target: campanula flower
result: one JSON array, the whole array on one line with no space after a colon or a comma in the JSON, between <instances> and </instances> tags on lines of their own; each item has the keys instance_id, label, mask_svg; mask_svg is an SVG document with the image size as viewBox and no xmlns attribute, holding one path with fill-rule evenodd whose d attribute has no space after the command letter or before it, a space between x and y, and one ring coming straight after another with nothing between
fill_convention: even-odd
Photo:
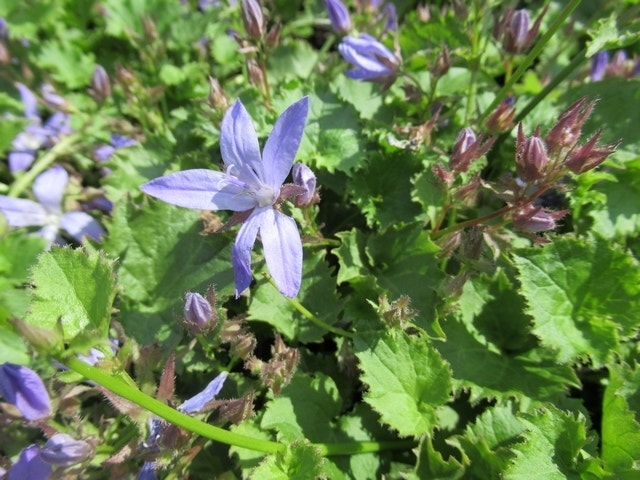
<instances>
[{"instance_id":1,"label":"campanula flower","mask_svg":"<svg viewBox=\"0 0 640 480\"><path fill-rule=\"evenodd\" d=\"M213 401L222 388L229 372L222 372L217 376L206 386L204 390L187 400L177 408L181 413L192 414L198 413L206 409L209 403Z\"/></svg>"},{"instance_id":2,"label":"campanula flower","mask_svg":"<svg viewBox=\"0 0 640 480\"><path fill-rule=\"evenodd\" d=\"M13 140L11 150L8 155L9 170L13 173L28 169L36 158L37 151L41 148L51 146L60 135L71 133L69 116L62 112L55 112L42 124L37 105L37 99L33 92L23 84L17 83L16 86L19 91L23 105L24 116L32 122Z\"/></svg>"},{"instance_id":3,"label":"campanula flower","mask_svg":"<svg viewBox=\"0 0 640 480\"><path fill-rule=\"evenodd\" d=\"M105 161L109 159L113 154L117 150L131 146L137 145L136 141L126 136L122 135L115 134L111 134L110 139L110 145L103 145L99 147L94 150L93 155L94 159L98 161Z\"/></svg>"},{"instance_id":4,"label":"campanula flower","mask_svg":"<svg viewBox=\"0 0 640 480\"><path fill-rule=\"evenodd\" d=\"M64 467L78 463L88 458L92 452L91 446L85 441L75 439L70 435L62 433L57 433L52 435L40 450L40 454L43 460L50 465Z\"/></svg>"},{"instance_id":5,"label":"campanula flower","mask_svg":"<svg viewBox=\"0 0 640 480\"><path fill-rule=\"evenodd\" d=\"M33 444L23 450L16 462L9 471L8 480L22 480L26 479L33 480L46 480L50 478L52 474L52 467L41 458L40 449L37 445Z\"/></svg>"},{"instance_id":6,"label":"campanula flower","mask_svg":"<svg viewBox=\"0 0 640 480\"><path fill-rule=\"evenodd\" d=\"M98 222L85 212L77 211L62 212L62 198L69 179L68 173L60 166L55 166L40 174L35 180L33 186L33 193L38 201L16 198L0 195L0 210L4 215L9 226L16 227L42 226L37 234L47 240L49 246L55 243L64 244L59 232L61 229L80 243L85 235L97 241L106 233Z\"/></svg>"},{"instance_id":7,"label":"campanula flower","mask_svg":"<svg viewBox=\"0 0 640 480\"><path fill-rule=\"evenodd\" d=\"M300 144L308 113L309 99L305 97L292 105L280 116L267 140L261 156L257 136L248 112L238 99L226 112L221 125L220 147L226 171L222 172L203 169L188 170L171 174L152 180L141 187L144 192L165 202L183 207L204 210L230 210L237 212L234 216L244 219L232 250L232 260L235 274L236 296L240 295L252 282L251 251L259 232L263 246L266 264L280 292L287 297L293 297L299 292L302 270L302 244L295 221L281 212L278 207L285 197L298 195L302 192L299 187L282 185L289 173Z\"/></svg>"},{"instance_id":8,"label":"campanula flower","mask_svg":"<svg viewBox=\"0 0 640 480\"><path fill-rule=\"evenodd\" d=\"M351 78L361 80L388 83L394 79L398 68L400 64L400 60L382 44L374 38L366 34L361 34L359 38L348 36L344 38L338 47L339 51L343 58L353 65L355 68L346 71L346 75Z\"/></svg>"},{"instance_id":9,"label":"campanula flower","mask_svg":"<svg viewBox=\"0 0 640 480\"><path fill-rule=\"evenodd\" d=\"M351 18L347 7L339 0L324 0L324 4L327 11L332 28L338 33L345 34L349 32L351 28Z\"/></svg>"},{"instance_id":10,"label":"campanula flower","mask_svg":"<svg viewBox=\"0 0 640 480\"><path fill-rule=\"evenodd\" d=\"M5 401L15 406L27 420L32 421L44 419L51 414L50 398L43 382L36 372L24 366L6 362L0 366L0 394Z\"/></svg>"}]
</instances>

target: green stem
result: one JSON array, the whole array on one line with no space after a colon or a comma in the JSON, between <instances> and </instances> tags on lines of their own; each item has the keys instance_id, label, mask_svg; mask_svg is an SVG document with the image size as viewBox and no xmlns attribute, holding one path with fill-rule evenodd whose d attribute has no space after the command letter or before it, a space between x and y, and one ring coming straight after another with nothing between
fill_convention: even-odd
<instances>
[{"instance_id":1,"label":"green stem","mask_svg":"<svg viewBox=\"0 0 640 480\"><path fill-rule=\"evenodd\" d=\"M312 323L323 329L341 336L349 338L355 338L354 334L338 327L335 327L321 320L296 300L292 298L285 297L292 306L307 319ZM263 275L275 289L279 289L268 273L263 272Z\"/></svg>"},{"instance_id":2,"label":"green stem","mask_svg":"<svg viewBox=\"0 0 640 480\"><path fill-rule=\"evenodd\" d=\"M92 380L116 394L140 406L166 420L176 425L207 438L230 445L249 449L265 453L284 452L285 444L253 438L227 431L191 417L147 395L136 388L130 386L119 377L105 372L95 367L90 366L75 357L61 358L60 362L88 379Z\"/></svg>"},{"instance_id":3,"label":"green stem","mask_svg":"<svg viewBox=\"0 0 640 480\"><path fill-rule=\"evenodd\" d=\"M31 185L37 176L48 168L56 159L69 151L70 147L76 143L80 138L80 134L73 134L63 138L49 150L44 153L33 165L29 170L18 176L9 189L8 196L17 197L30 185Z\"/></svg>"},{"instance_id":4,"label":"green stem","mask_svg":"<svg viewBox=\"0 0 640 480\"><path fill-rule=\"evenodd\" d=\"M498 93L491 104L483 113L479 123L482 123L489 115L506 97L511 91L513 87L530 67L546 45L560 28L564 25L565 21L581 2L581 0L570 0L569 2L556 18L547 31L527 54L523 61Z\"/></svg>"}]
</instances>

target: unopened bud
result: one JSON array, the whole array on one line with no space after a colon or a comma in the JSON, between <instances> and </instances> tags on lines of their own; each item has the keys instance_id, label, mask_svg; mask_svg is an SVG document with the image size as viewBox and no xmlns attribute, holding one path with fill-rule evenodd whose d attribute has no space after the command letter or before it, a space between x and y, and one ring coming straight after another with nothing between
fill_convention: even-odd
<instances>
[{"instance_id":1,"label":"unopened bud","mask_svg":"<svg viewBox=\"0 0 640 480\"><path fill-rule=\"evenodd\" d=\"M557 220L565 216L568 212L568 210L558 211L548 211L540 207L535 207L532 205L527 205L513 216L514 225L517 229L535 233L547 231L555 229L557 225Z\"/></svg>"},{"instance_id":2,"label":"unopened bud","mask_svg":"<svg viewBox=\"0 0 640 480\"><path fill-rule=\"evenodd\" d=\"M516 169L519 177L526 182L530 182L542 179L546 174L547 167L549 163L549 159L545 143L538 135L538 131L531 137L525 138L523 133L522 124L519 124L516 151Z\"/></svg>"},{"instance_id":3,"label":"unopened bud","mask_svg":"<svg viewBox=\"0 0 640 480\"><path fill-rule=\"evenodd\" d=\"M228 100L219 82L216 78L209 76L209 87L210 85L208 100L210 105L214 108L222 110L226 110L228 108L229 104Z\"/></svg>"},{"instance_id":4,"label":"unopened bud","mask_svg":"<svg viewBox=\"0 0 640 480\"><path fill-rule=\"evenodd\" d=\"M432 74L437 77L440 77L447 73L451 65L449 50L445 44L442 49L435 62L431 69Z\"/></svg>"},{"instance_id":5,"label":"unopened bud","mask_svg":"<svg viewBox=\"0 0 640 480\"><path fill-rule=\"evenodd\" d=\"M61 433L57 433L51 437L41 449L40 453L43 460L53 466L66 467L86 460L92 453L92 447L85 441L75 439L69 435Z\"/></svg>"},{"instance_id":6,"label":"unopened bud","mask_svg":"<svg viewBox=\"0 0 640 480\"><path fill-rule=\"evenodd\" d=\"M588 97L583 97L572 105L560 115L558 120L545 137L546 143L551 154L557 153L564 149L572 148L577 142L581 134L582 127L591 114L596 102L595 100L589 101Z\"/></svg>"},{"instance_id":7,"label":"unopened bud","mask_svg":"<svg viewBox=\"0 0 640 480\"><path fill-rule=\"evenodd\" d=\"M248 74L249 79L252 84L261 88L264 89L264 76L262 71L254 58L250 57L246 57L246 63Z\"/></svg>"},{"instance_id":8,"label":"unopened bud","mask_svg":"<svg viewBox=\"0 0 640 480\"><path fill-rule=\"evenodd\" d=\"M341 0L324 0L324 4L327 11L332 28L336 33L343 34L348 34L352 27L351 18L348 9Z\"/></svg>"},{"instance_id":9,"label":"unopened bud","mask_svg":"<svg viewBox=\"0 0 640 480\"><path fill-rule=\"evenodd\" d=\"M316 192L316 179L315 175L311 169L302 163L296 163L293 167L292 172L293 180L295 185L303 187L305 189L305 193L298 195L294 199L295 206L302 207L310 205L319 201L319 197Z\"/></svg>"},{"instance_id":10,"label":"unopened bud","mask_svg":"<svg viewBox=\"0 0 640 480\"><path fill-rule=\"evenodd\" d=\"M41 91L42 97L45 103L50 107L55 110L69 112L69 105L67 101L63 97L56 93L55 88L51 85L46 83L41 86Z\"/></svg>"},{"instance_id":11,"label":"unopened bud","mask_svg":"<svg viewBox=\"0 0 640 480\"><path fill-rule=\"evenodd\" d=\"M133 84L135 80L135 76L132 72L121 65L118 65L116 72L116 76L119 82L124 86L129 86Z\"/></svg>"},{"instance_id":12,"label":"unopened bud","mask_svg":"<svg viewBox=\"0 0 640 480\"><path fill-rule=\"evenodd\" d=\"M193 334L201 334L211 330L217 325L218 317L215 307L215 295L212 302L201 295L197 293L188 292L186 295L184 309L184 316L182 323L189 332ZM213 286L208 290L213 295Z\"/></svg>"},{"instance_id":13,"label":"unopened bud","mask_svg":"<svg viewBox=\"0 0 640 480\"><path fill-rule=\"evenodd\" d=\"M615 151L620 142L613 144L598 146L596 144L602 132L598 131L587 143L571 151L567 156L564 165L575 174L579 174L585 172L594 168L601 164L605 159Z\"/></svg>"},{"instance_id":14,"label":"unopened bud","mask_svg":"<svg viewBox=\"0 0 640 480\"><path fill-rule=\"evenodd\" d=\"M502 133L511 129L513 125L513 120L515 116L515 97L508 97L500 103L493 112L489 115L485 121L485 127L490 131L496 133Z\"/></svg>"},{"instance_id":15,"label":"unopened bud","mask_svg":"<svg viewBox=\"0 0 640 480\"><path fill-rule=\"evenodd\" d=\"M258 0L242 0L242 16L246 31L249 36L255 40L262 38L265 32L265 21L261 5Z\"/></svg>"},{"instance_id":16,"label":"unopened bud","mask_svg":"<svg viewBox=\"0 0 640 480\"><path fill-rule=\"evenodd\" d=\"M542 20L548 8L548 4L538 17L533 25L530 28L530 17L528 11L524 9L518 10L508 9L502 21L497 21L493 31L494 37L499 39L502 35L503 48L508 52L514 54L519 54L524 52L531 44L537 35Z\"/></svg>"},{"instance_id":17,"label":"unopened bud","mask_svg":"<svg viewBox=\"0 0 640 480\"><path fill-rule=\"evenodd\" d=\"M454 177L450 171L446 169L443 165L437 164L432 167L432 173L445 185L450 185L454 182Z\"/></svg>"},{"instance_id":18,"label":"unopened bud","mask_svg":"<svg viewBox=\"0 0 640 480\"><path fill-rule=\"evenodd\" d=\"M253 391L252 391L238 399L220 400L217 405L219 418L224 422L230 422L236 425L254 416L254 399L255 395Z\"/></svg>"},{"instance_id":19,"label":"unopened bud","mask_svg":"<svg viewBox=\"0 0 640 480\"><path fill-rule=\"evenodd\" d=\"M11 55L4 41L0 40L0 64L5 65L9 64L11 60Z\"/></svg>"},{"instance_id":20,"label":"unopened bud","mask_svg":"<svg viewBox=\"0 0 640 480\"><path fill-rule=\"evenodd\" d=\"M146 40L150 42L153 42L158 39L158 33L157 28L155 23L149 15L145 15L142 21L143 25L143 29L145 34Z\"/></svg>"},{"instance_id":21,"label":"unopened bud","mask_svg":"<svg viewBox=\"0 0 640 480\"><path fill-rule=\"evenodd\" d=\"M243 319L224 320L220 333L220 338L223 343L230 343L241 334L245 332L244 323Z\"/></svg>"},{"instance_id":22,"label":"unopened bud","mask_svg":"<svg viewBox=\"0 0 640 480\"><path fill-rule=\"evenodd\" d=\"M477 138L472 129L467 127L462 130L459 134L454 145L453 153L450 158L449 165L450 169L454 172L466 172L469 168L472 161L487 153L493 144L495 139L491 138L484 142L484 137Z\"/></svg>"},{"instance_id":23,"label":"unopened bud","mask_svg":"<svg viewBox=\"0 0 640 480\"><path fill-rule=\"evenodd\" d=\"M231 354L235 357L245 360L251 357L253 354L257 345L257 341L255 337L252 333L243 333L243 334L236 337L230 342L231 344L230 348Z\"/></svg>"},{"instance_id":24,"label":"unopened bud","mask_svg":"<svg viewBox=\"0 0 640 480\"><path fill-rule=\"evenodd\" d=\"M608 66L608 70L612 76L623 76L627 71L627 53L623 50L618 50L614 55L611 61Z\"/></svg>"},{"instance_id":25,"label":"unopened bud","mask_svg":"<svg viewBox=\"0 0 640 480\"><path fill-rule=\"evenodd\" d=\"M274 48L278 46L282 27L282 22L277 22L268 30L265 41L266 45L270 48Z\"/></svg>"},{"instance_id":26,"label":"unopened bud","mask_svg":"<svg viewBox=\"0 0 640 480\"><path fill-rule=\"evenodd\" d=\"M600 81L604 78L607 68L609 61L609 55L608 51L601 51L592 57L590 72L590 78L592 82Z\"/></svg>"},{"instance_id":27,"label":"unopened bud","mask_svg":"<svg viewBox=\"0 0 640 480\"><path fill-rule=\"evenodd\" d=\"M93 95L99 100L106 100L111 94L111 85L108 74L104 68L100 65L96 65L93 73L91 82L92 90Z\"/></svg>"}]
</instances>

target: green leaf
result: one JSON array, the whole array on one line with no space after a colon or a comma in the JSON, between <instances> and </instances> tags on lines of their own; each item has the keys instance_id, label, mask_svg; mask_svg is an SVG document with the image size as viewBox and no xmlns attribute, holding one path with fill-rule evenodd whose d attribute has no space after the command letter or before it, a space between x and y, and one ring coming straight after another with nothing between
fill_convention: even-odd
<instances>
[{"instance_id":1,"label":"green leaf","mask_svg":"<svg viewBox=\"0 0 640 480\"><path fill-rule=\"evenodd\" d=\"M621 338L632 336L640 323L636 313L640 307L640 267L635 259L615 246L602 239L585 240L557 237L554 242L541 248L530 248L517 251L512 256L518 270L523 294L527 301L527 311L534 319L533 333L540 338L542 344L554 351L558 362L564 363L590 357L597 366L602 365L617 348Z\"/></svg>"},{"instance_id":2,"label":"green leaf","mask_svg":"<svg viewBox=\"0 0 640 480\"><path fill-rule=\"evenodd\" d=\"M57 40L50 40L42 45L41 50L36 60L37 64L42 68L49 72L55 80L66 85L70 89L76 89L87 86L90 82L91 77L95 66L95 56L91 53L86 53L79 47L69 42L64 42Z\"/></svg>"},{"instance_id":3,"label":"green leaf","mask_svg":"<svg viewBox=\"0 0 640 480\"><path fill-rule=\"evenodd\" d=\"M526 430L522 434L522 443L517 444L513 449L516 456L502 476L506 479L538 479L543 478L551 480L557 479L578 478L582 469L588 466L588 462L582 462L581 448L595 439L587 437L585 418L580 414L575 417L550 405L545 407L538 408L534 412L521 414L520 420Z\"/></svg>"},{"instance_id":4,"label":"green leaf","mask_svg":"<svg viewBox=\"0 0 640 480\"><path fill-rule=\"evenodd\" d=\"M292 442L306 438L313 442L336 442L336 433L334 429L333 422L340 412L341 400L337 387L331 378L318 372L312 377L300 375L295 375L290 384L283 388L280 396L268 402L261 424L262 429L275 429L278 433L278 439L287 442Z\"/></svg>"},{"instance_id":5,"label":"green leaf","mask_svg":"<svg viewBox=\"0 0 640 480\"><path fill-rule=\"evenodd\" d=\"M614 12L607 18L598 20L594 29L587 33L593 38L588 44L588 48L586 54L588 58L603 50L613 50L622 48L633 44L640 40L639 24L637 20L626 25L630 25L625 32L618 29L619 16L618 12Z\"/></svg>"},{"instance_id":6,"label":"green leaf","mask_svg":"<svg viewBox=\"0 0 640 480\"><path fill-rule=\"evenodd\" d=\"M113 262L107 259L102 253L87 254L82 249L56 248L42 254L32 273L33 299L25 321L42 328L54 330L60 321L64 340L69 341L87 330L94 330L101 336L106 336L110 321L112 305L116 292L115 276L113 272Z\"/></svg>"},{"instance_id":7,"label":"green leaf","mask_svg":"<svg viewBox=\"0 0 640 480\"><path fill-rule=\"evenodd\" d=\"M406 478L415 480L426 479L435 480L440 479L445 480L452 480L464 478L465 470L464 466L452 454L445 460L442 454L434 447L432 437L426 437L419 447L417 455L418 459L416 470Z\"/></svg>"},{"instance_id":8,"label":"green leaf","mask_svg":"<svg viewBox=\"0 0 640 480\"><path fill-rule=\"evenodd\" d=\"M603 402L602 431L602 455L606 469L618 478L640 479L640 466L637 462L640 458L640 393L640 371L637 367L633 369L626 365L613 365L609 367L609 383L605 391Z\"/></svg>"},{"instance_id":9,"label":"green leaf","mask_svg":"<svg viewBox=\"0 0 640 480\"><path fill-rule=\"evenodd\" d=\"M570 367L556 364L553 359L545 359L507 356L482 338L475 338L463 323L454 319L441 322L442 329L446 335L447 341L434 344L441 355L451 366L457 389L465 388L470 389L472 401L485 397L496 397L506 401L515 395L544 400L549 400L566 391L569 386L579 386L578 380Z\"/></svg>"},{"instance_id":10,"label":"green leaf","mask_svg":"<svg viewBox=\"0 0 640 480\"><path fill-rule=\"evenodd\" d=\"M0 364L7 362L10 362L18 364L28 364L31 357L24 340L19 334L15 332L6 324L0 324Z\"/></svg>"},{"instance_id":11,"label":"green leaf","mask_svg":"<svg viewBox=\"0 0 640 480\"><path fill-rule=\"evenodd\" d=\"M281 81L290 78L298 77L304 79L308 79L317 61L318 57L317 51L312 48L307 42L301 41L294 41L281 44L269 55L269 63L268 68L270 81Z\"/></svg>"},{"instance_id":12,"label":"green leaf","mask_svg":"<svg viewBox=\"0 0 640 480\"><path fill-rule=\"evenodd\" d=\"M382 333L363 334L356 337L354 344L355 352L360 362L359 366L363 373L361 377L362 382L368 387L363 399L381 415L382 421L397 431L402 436L419 436L431 433L438 423L436 409L450 400L451 382L451 373L449 368L425 337L409 336L403 332L394 330Z\"/></svg>"},{"instance_id":13,"label":"green leaf","mask_svg":"<svg viewBox=\"0 0 640 480\"><path fill-rule=\"evenodd\" d=\"M104 249L113 256L119 258L118 281L123 287L121 311L121 320L130 332L142 344L154 342L157 332L176 327L175 317L182 310L185 291L204 293L210 284L214 284L219 298L230 295L234 292L232 265L230 258L231 236L218 234L205 237L201 235L202 225L199 211L177 207L153 200L145 203L142 208L129 200L123 199L115 205L111 224L107 226L110 234L104 243Z\"/></svg>"},{"instance_id":14,"label":"green leaf","mask_svg":"<svg viewBox=\"0 0 640 480\"><path fill-rule=\"evenodd\" d=\"M317 447L301 442L297 442L287 446L286 452L269 455L262 464L252 472L252 478L256 478L268 480L304 480L316 478L326 478L323 465L324 461Z\"/></svg>"},{"instance_id":15,"label":"green leaf","mask_svg":"<svg viewBox=\"0 0 640 480\"><path fill-rule=\"evenodd\" d=\"M252 291L251 303L249 307L249 320L267 322L287 338L306 343L320 341L327 332L311 323L296 308L266 280L262 279ZM337 294L335 280L331 275L331 270L325 259L325 252L319 252L313 253L306 251L303 266L302 283L300 291L296 299L309 310L323 321L331 325L335 323L344 303ZM255 272L259 271L259 266L254 264Z\"/></svg>"}]
</instances>

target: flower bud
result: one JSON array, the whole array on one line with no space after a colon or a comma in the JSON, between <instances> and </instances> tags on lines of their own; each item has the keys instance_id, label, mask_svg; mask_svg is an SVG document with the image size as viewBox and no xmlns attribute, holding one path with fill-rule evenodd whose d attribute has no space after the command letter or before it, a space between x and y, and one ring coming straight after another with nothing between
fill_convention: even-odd
<instances>
[{"instance_id":1,"label":"flower bud","mask_svg":"<svg viewBox=\"0 0 640 480\"><path fill-rule=\"evenodd\" d=\"M126 87L130 86L134 83L135 79L135 74L121 65L119 65L116 70L116 76L118 80L122 85Z\"/></svg>"},{"instance_id":2,"label":"flower bud","mask_svg":"<svg viewBox=\"0 0 640 480\"><path fill-rule=\"evenodd\" d=\"M209 87L210 85L208 100L211 107L218 109L225 110L229 107L229 103L225 93L221 86L219 82L216 78L209 76Z\"/></svg>"},{"instance_id":3,"label":"flower bud","mask_svg":"<svg viewBox=\"0 0 640 480\"><path fill-rule=\"evenodd\" d=\"M11 55L8 48L4 42L4 41L0 40L0 64L2 65L6 65L10 63L11 59Z\"/></svg>"},{"instance_id":4,"label":"flower bud","mask_svg":"<svg viewBox=\"0 0 640 480\"><path fill-rule=\"evenodd\" d=\"M590 115L595 105L595 100L589 101L587 97L583 97L572 105L560 115L557 122L546 135L545 140L551 154L559 152L562 150L574 147L580 136L582 127Z\"/></svg>"},{"instance_id":5,"label":"flower bud","mask_svg":"<svg viewBox=\"0 0 640 480\"><path fill-rule=\"evenodd\" d=\"M519 124L516 151L516 169L519 177L526 182L530 182L542 179L546 174L546 170L549 163L549 159L544 141L538 135L538 130L535 135L525 139L522 128L522 124Z\"/></svg>"},{"instance_id":6,"label":"flower bud","mask_svg":"<svg viewBox=\"0 0 640 480\"><path fill-rule=\"evenodd\" d=\"M469 168L472 161L487 153L494 141L493 137L484 142L484 137L477 138L472 129L467 127L462 130L459 134L454 145L453 153L450 158L449 165L450 169L454 172L466 172Z\"/></svg>"},{"instance_id":7,"label":"flower bud","mask_svg":"<svg viewBox=\"0 0 640 480\"><path fill-rule=\"evenodd\" d=\"M489 131L497 133L502 133L511 129L513 125L513 120L515 116L515 97L508 97L500 103L493 112L489 115L485 121L485 126Z\"/></svg>"},{"instance_id":8,"label":"flower bud","mask_svg":"<svg viewBox=\"0 0 640 480\"><path fill-rule=\"evenodd\" d=\"M251 57L246 57L246 64L248 72L248 76L251 83L256 86L264 90L265 82L264 74L263 73L255 59Z\"/></svg>"},{"instance_id":9,"label":"flower bud","mask_svg":"<svg viewBox=\"0 0 640 480\"><path fill-rule=\"evenodd\" d=\"M390 2L385 5L383 9L382 14L386 19L384 28L383 33L390 32L398 32L398 24L396 6Z\"/></svg>"},{"instance_id":10,"label":"flower bud","mask_svg":"<svg viewBox=\"0 0 640 480\"><path fill-rule=\"evenodd\" d=\"M312 170L302 163L296 163L293 167L292 172L293 180L295 185L303 187L306 192L295 197L294 202L296 206L301 207L307 206L317 202L320 199L316 193L316 178Z\"/></svg>"},{"instance_id":11,"label":"flower bud","mask_svg":"<svg viewBox=\"0 0 640 480\"><path fill-rule=\"evenodd\" d=\"M96 65L93 73L91 82L93 95L99 100L106 100L111 94L111 86L110 82L109 77L105 69L100 65Z\"/></svg>"},{"instance_id":12,"label":"flower bud","mask_svg":"<svg viewBox=\"0 0 640 480\"><path fill-rule=\"evenodd\" d=\"M343 34L347 34L351 29L351 18L347 7L339 0L324 0L324 4L327 11L332 28L336 33Z\"/></svg>"},{"instance_id":13,"label":"flower bud","mask_svg":"<svg viewBox=\"0 0 640 480\"><path fill-rule=\"evenodd\" d=\"M9 403L15 406L27 420L33 421L43 419L49 416L51 412L50 399L47 391L43 382L36 372L24 366L7 362L0 365L0 395Z\"/></svg>"},{"instance_id":14,"label":"flower bud","mask_svg":"<svg viewBox=\"0 0 640 480\"><path fill-rule=\"evenodd\" d=\"M534 233L538 233L555 229L557 225L556 219L557 220L565 216L568 212L568 210L558 211L548 211L540 207L535 207L530 204L517 212L513 217L514 226L518 229Z\"/></svg>"},{"instance_id":15,"label":"flower bud","mask_svg":"<svg viewBox=\"0 0 640 480\"><path fill-rule=\"evenodd\" d=\"M451 65L449 50L445 44L430 70L433 75L437 77L441 77L448 72Z\"/></svg>"},{"instance_id":16,"label":"flower bud","mask_svg":"<svg viewBox=\"0 0 640 480\"><path fill-rule=\"evenodd\" d=\"M501 21L497 21L494 27L493 34L496 39L502 37L502 42L504 50L512 54L520 54L527 50L537 35L542 20L548 8L548 4L538 17L533 25L530 28L530 17L528 11L524 9L516 10L508 9L504 17Z\"/></svg>"},{"instance_id":17,"label":"flower bud","mask_svg":"<svg viewBox=\"0 0 640 480\"><path fill-rule=\"evenodd\" d=\"M42 97L45 103L51 108L59 111L63 111L67 112L69 109L69 105L67 101L61 96L56 93L55 89L51 84L46 83L41 86L41 91Z\"/></svg>"},{"instance_id":18,"label":"flower bud","mask_svg":"<svg viewBox=\"0 0 640 480\"><path fill-rule=\"evenodd\" d=\"M282 22L277 22L268 30L265 40L266 45L270 48L274 48L278 46L282 27Z\"/></svg>"},{"instance_id":19,"label":"flower bud","mask_svg":"<svg viewBox=\"0 0 640 480\"><path fill-rule=\"evenodd\" d=\"M40 453L43 460L53 466L65 467L77 463L82 462L90 456L92 452L92 448L88 443L81 440L77 440L69 435L61 433L57 433L51 437L41 449Z\"/></svg>"},{"instance_id":20,"label":"flower bud","mask_svg":"<svg viewBox=\"0 0 640 480\"><path fill-rule=\"evenodd\" d=\"M592 82L600 81L604 78L609 60L609 53L606 51L601 51L592 57L590 72L590 78Z\"/></svg>"},{"instance_id":21,"label":"flower bud","mask_svg":"<svg viewBox=\"0 0 640 480\"><path fill-rule=\"evenodd\" d=\"M254 399L255 395L253 391L250 391L249 393L237 399L221 400L218 406L218 410L219 418L225 422L230 422L236 425L254 416Z\"/></svg>"},{"instance_id":22,"label":"flower bud","mask_svg":"<svg viewBox=\"0 0 640 480\"><path fill-rule=\"evenodd\" d=\"M258 0L242 0L242 16L246 31L249 36L255 40L262 38L265 32L266 23L264 17L261 4Z\"/></svg>"},{"instance_id":23,"label":"flower bud","mask_svg":"<svg viewBox=\"0 0 640 480\"><path fill-rule=\"evenodd\" d=\"M185 299L184 312L184 316L182 322L183 326L192 334L201 334L211 330L217 325L218 317L217 313L214 308L215 304L215 294L212 285L208 292L209 301L198 293L187 292Z\"/></svg>"},{"instance_id":24,"label":"flower bud","mask_svg":"<svg viewBox=\"0 0 640 480\"><path fill-rule=\"evenodd\" d=\"M445 185L451 185L455 179L451 172L444 167L442 164L437 164L432 167L432 172L437 179Z\"/></svg>"}]
</instances>

